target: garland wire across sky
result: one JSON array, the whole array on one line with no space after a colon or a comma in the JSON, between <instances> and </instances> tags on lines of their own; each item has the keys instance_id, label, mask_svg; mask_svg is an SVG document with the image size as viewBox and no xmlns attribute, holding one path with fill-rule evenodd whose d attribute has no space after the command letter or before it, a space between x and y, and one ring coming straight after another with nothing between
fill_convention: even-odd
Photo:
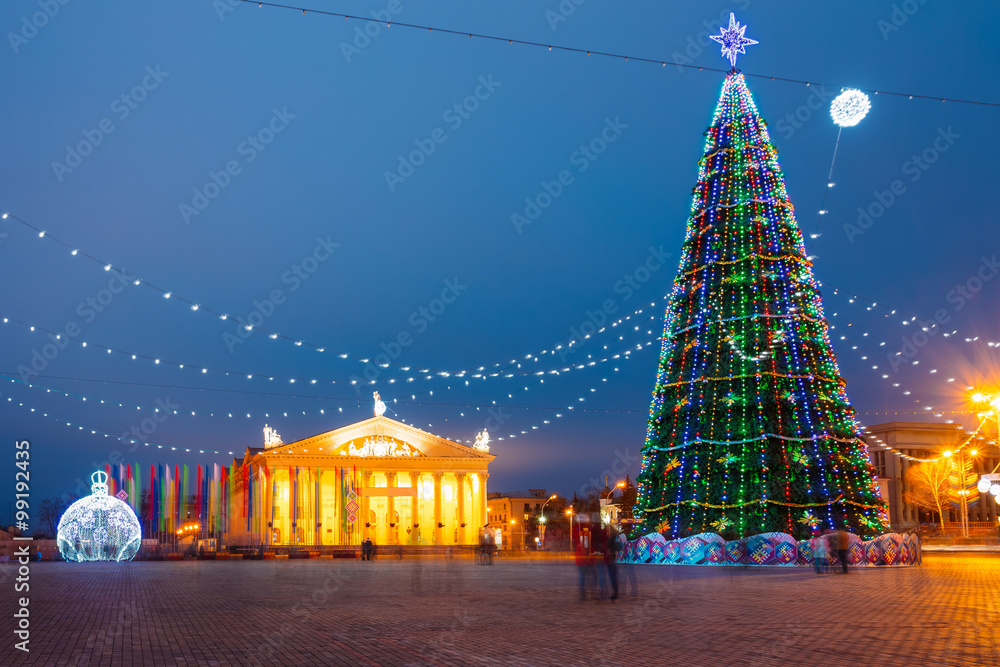
<instances>
[{"instance_id":1,"label":"garland wire across sky","mask_svg":"<svg viewBox=\"0 0 1000 667\"><path fill-rule=\"evenodd\" d=\"M422 377L426 380L462 378L466 375L478 379L486 379L490 377L501 377L508 378L530 376L542 376L548 374L556 375L574 370L581 370L602 363L623 358L627 359L630 353L641 349L651 342L646 341L619 353L595 360L592 355L588 355L588 362L565 365L545 370L523 369L517 358L504 362L498 362L473 368L463 369L452 371L433 369L424 369L407 377L391 378L384 380L391 384L397 381L412 382L416 378ZM466 32L420 25L381 20L381 19L313 9L272 3L255 2L260 7L268 7L300 11L304 14L309 13L340 17L348 20L352 19L362 21L384 24L387 28L394 24L399 27L423 30L447 34L458 35L497 41L503 41L513 44L545 47L550 51L554 49L576 53L614 58L626 61L632 60L664 66L668 64L680 67L702 70L724 72L722 68L699 66L685 63L638 57L621 54L556 45L542 44L542 43L483 34ZM737 53L744 53L743 47L757 42L744 37L745 26L740 26L736 22L734 32L734 17L730 16L730 22L729 31L723 30L722 35L711 37L721 44L724 55L730 58L731 63L735 65L735 58ZM229 314L206 307L195 301L180 296L169 290L161 288L154 284L139 278L129 277L135 285L143 285L157 291L164 297L187 305L191 311L202 311L216 316L224 321L230 318ZM75 256L80 255L102 266L106 272L116 268L111 264L103 261L55 237L43 230L7 212L1 214L4 220L11 219L36 232L39 238L45 238L60 244L71 250L71 255ZM846 99L850 95L859 91L848 91L840 97L846 100L842 103L847 105L841 112L843 122L835 120L841 127L855 124L867 111L867 98L863 95L855 95L858 99L852 98ZM911 99L918 99L935 100L991 106L1000 106L998 103L960 99L868 89L873 95L884 94L907 97ZM278 339L291 342L297 346L306 346L320 352L328 351L327 346L316 345L299 339L256 327L268 335L272 339ZM244 376L250 379L256 377L265 377L272 382L276 378L272 376L238 372L200 367L201 374L210 372L223 373L227 376ZM564 346L558 345L550 349L543 350L538 353L524 355L522 361L540 362L544 357L558 354ZM98 346L109 353L116 352L130 356L134 360L141 358L148 359L156 364L160 364L160 359L155 357L122 351L107 347ZM767 79L811 85L827 85L810 81L755 74L745 74L751 76ZM744 361L763 361L771 353L764 351L761 358L751 357L747 358L738 347L734 347L733 340L729 341L731 350L735 355L744 357ZM345 352L332 352L339 358L352 358L359 362L367 364L372 361L367 357ZM601 328L596 333L602 333L643 312L641 307L630 316L622 318L618 321ZM319 381L336 383L334 379L322 380L307 378L297 378L289 377L276 379L287 380L291 383L298 381L315 384ZM389 362L377 364L384 368L395 366L401 371L405 373L412 370L412 366L403 366ZM89 397L44 387L45 391L81 398L86 401ZM587 335L577 339L571 340L565 345L570 348L582 343L584 339L589 339L592 335ZM197 365L174 362L166 362L183 369L186 365L198 369ZM46 330L25 323L19 322L33 331L37 328L42 331ZM417 395L413 394L413 401L402 401L406 403L425 404L415 400ZM859 113L861 103L860 98L864 98L865 110ZM824 202L820 209L820 214L825 213L825 191ZM112 401L106 402L124 407L124 403ZM989 342L990 347L1000 347L1000 343ZM252 324L244 323L248 330L255 328ZM128 407L135 407L141 410L143 406L129 404ZM461 407L482 407L476 405L464 404ZM978 340L978 338L966 338L966 342ZM253 0L239 0L248 4ZM89 399L104 403L103 399ZM321 408L319 414L326 414ZM834 161L836 157L836 146L834 152ZM4 323L8 323L8 318L4 318ZM522 406L529 410L531 406ZM831 161L831 177L833 164ZM228 417L232 417L232 413L228 413ZM889 377L883 374L883 379ZM909 324L906 320L902 324ZM573 405L567 409L574 409ZM941 417L941 413L934 415ZM465 384L470 384L466 379ZM375 385L375 380L370 383ZM33 386L25 381L28 386ZM249 412L246 417L251 417ZM84 341L83 346L88 345ZM932 369L931 373L937 372Z\"/></svg>"}]
</instances>

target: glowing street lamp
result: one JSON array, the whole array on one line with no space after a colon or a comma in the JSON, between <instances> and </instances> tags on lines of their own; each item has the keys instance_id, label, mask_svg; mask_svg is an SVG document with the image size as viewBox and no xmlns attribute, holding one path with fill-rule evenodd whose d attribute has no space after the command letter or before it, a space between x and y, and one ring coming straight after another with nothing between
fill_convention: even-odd
<instances>
[{"instance_id":1,"label":"glowing street lamp","mask_svg":"<svg viewBox=\"0 0 1000 667\"><path fill-rule=\"evenodd\" d=\"M604 505L607 512L607 523L611 524L611 513L609 508L610 504L610 498L614 493L616 489L625 487L624 481L618 483L613 487L612 487L606 495Z\"/></svg>"},{"instance_id":2,"label":"glowing street lamp","mask_svg":"<svg viewBox=\"0 0 1000 667\"><path fill-rule=\"evenodd\" d=\"M978 391L969 396L973 404L985 404L985 408L983 412L979 413L979 416L984 419L990 419L994 421L1000 430L1000 394L995 395L987 394Z\"/></svg>"},{"instance_id":3,"label":"glowing street lamp","mask_svg":"<svg viewBox=\"0 0 1000 667\"><path fill-rule=\"evenodd\" d=\"M576 546L573 535L573 518L574 514L572 509L567 509L565 513L570 517L570 529L571 527L570 543L571 549L574 550Z\"/></svg>"},{"instance_id":4,"label":"glowing street lamp","mask_svg":"<svg viewBox=\"0 0 1000 667\"><path fill-rule=\"evenodd\" d=\"M521 526L522 534L522 550L524 550L524 541L525 539L524 530L523 526ZM513 526L519 526L518 522L514 519L511 519L510 522ZM513 532L513 527L512 529L512 534Z\"/></svg>"},{"instance_id":5,"label":"glowing street lamp","mask_svg":"<svg viewBox=\"0 0 1000 667\"><path fill-rule=\"evenodd\" d=\"M977 488L982 494L991 493L998 502L1000 502L1000 474L994 473L982 474L977 484Z\"/></svg>"},{"instance_id":6,"label":"glowing street lamp","mask_svg":"<svg viewBox=\"0 0 1000 667\"><path fill-rule=\"evenodd\" d=\"M540 510L539 525L539 532L542 543L544 543L544 538L547 520L544 511L547 503L556 498L558 494L552 494L543 504ZM535 541L539 541L537 537Z\"/></svg>"},{"instance_id":7,"label":"glowing street lamp","mask_svg":"<svg viewBox=\"0 0 1000 667\"><path fill-rule=\"evenodd\" d=\"M610 502L610 497L612 496L616 489L625 487L625 482L624 481L616 483L615 487L610 489L608 493L606 499L605 497L606 502Z\"/></svg>"},{"instance_id":8,"label":"glowing street lamp","mask_svg":"<svg viewBox=\"0 0 1000 667\"><path fill-rule=\"evenodd\" d=\"M1000 434L1000 395L990 395L977 391L970 396L971 402L975 404L985 404L988 408L983 412L979 413L980 418L992 420L996 423ZM1000 475L996 474L996 468L990 473L981 475L977 487L981 493L989 493L994 496L995 501L1000 503Z\"/></svg>"},{"instance_id":9,"label":"glowing street lamp","mask_svg":"<svg viewBox=\"0 0 1000 667\"><path fill-rule=\"evenodd\" d=\"M540 510L540 514L539 523L545 524L547 520L544 512L546 504L557 497L557 494L552 494L543 504Z\"/></svg>"}]
</instances>

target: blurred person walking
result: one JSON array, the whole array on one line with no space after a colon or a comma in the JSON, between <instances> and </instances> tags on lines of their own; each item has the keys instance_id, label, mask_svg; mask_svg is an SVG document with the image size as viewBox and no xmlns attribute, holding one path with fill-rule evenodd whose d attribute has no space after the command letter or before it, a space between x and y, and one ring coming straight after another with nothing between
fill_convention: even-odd
<instances>
[{"instance_id":1,"label":"blurred person walking","mask_svg":"<svg viewBox=\"0 0 1000 667\"><path fill-rule=\"evenodd\" d=\"M607 526L607 537L605 541L604 562L611 588L611 594L610 598L613 602L619 598L618 564L617 566L620 550L620 544L619 539L620 535L613 525Z\"/></svg>"},{"instance_id":2,"label":"blurred person walking","mask_svg":"<svg viewBox=\"0 0 1000 667\"><path fill-rule=\"evenodd\" d=\"M848 560L849 538L848 533L843 528L839 528L834 532L833 537L836 548L838 558L842 568L842 573L848 574Z\"/></svg>"},{"instance_id":3,"label":"blurred person walking","mask_svg":"<svg viewBox=\"0 0 1000 667\"><path fill-rule=\"evenodd\" d=\"M592 524L591 535L591 550L593 569L598 582L599 599L603 601L608 598L608 574L606 566L609 548L607 530L598 522Z\"/></svg>"},{"instance_id":4,"label":"blurred person walking","mask_svg":"<svg viewBox=\"0 0 1000 667\"><path fill-rule=\"evenodd\" d=\"M589 593L593 597L593 590L596 584L594 559L590 552L589 545L585 545L582 536L577 536L574 547L576 563L578 567L579 581L579 598L581 602L586 601Z\"/></svg>"},{"instance_id":5,"label":"blurred person walking","mask_svg":"<svg viewBox=\"0 0 1000 667\"><path fill-rule=\"evenodd\" d=\"M827 541L824 535L817 529L813 531L813 535L810 541L810 545L812 550L813 560L816 573L820 574L826 571L828 566Z\"/></svg>"}]
</instances>

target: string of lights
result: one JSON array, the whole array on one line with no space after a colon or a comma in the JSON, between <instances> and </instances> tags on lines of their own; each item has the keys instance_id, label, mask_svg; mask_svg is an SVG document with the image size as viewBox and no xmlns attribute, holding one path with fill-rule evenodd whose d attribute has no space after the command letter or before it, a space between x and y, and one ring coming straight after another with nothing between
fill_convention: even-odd
<instances>
[{"instance_id":1,"label":"string of lights","mask_svg":"<svg viewBox=\"0 0 1000 667\"><path fill-rule=\"evenodd\" d=\"M85 382L170 389L202 391L272 397L284 397L300 400L344 401L361 407L365 403L358 398L343 398L325 396L223 389L152 383L143 383L62 376L39 376L49 378ZM77 398L84 402L124 408L162 412L160 407L134 404L61 390L36 383L26 382L1 372L0 378L29 388L70 398ZM501 408L505 410L528 410L549 411L565 409L561 407L499 404L495 400L491 403L467 403L417 400L415 394L411 400L396 398L392 399L392 403L420 407L481 408ZM326 408L313 411L269 412L254 414L250 412L237 414L219 412L186 410L182 412L175 410L170 412L175 415L239 418L271 418L298 414L305 415L313 414L326 415ZM583 412L606 413L643 413L643 410L603 408L581 408L568 405L567 409ZM338 407L337 412L343 412L343 407Z\"/></svg>"},{"instance_id":2,"label":"string of lights","mask_svg":"<svg viewBox=\"0 0 1000 667\"><path fill-rule=\"evenodd\" d=\"M327 346L314 343L266 329L235 317L129 273L111 262L107 262L69 243L8 211L0 214L0 219L17 222L36 234L37 238L54 242L70 250L70 256L84 258L107 272L115 271L126 282L151 289L163 298L186 305L190 312L205 313L226 321L232 319L250 331L255 330L267 335L269 339L287 342L322 353L329 353L340 359L351 359L365 365L373 363L380 368L394 368L403 372L414 370L414 366L394 363L389 359L373 358L363 355L335 350ZM573 353L587 341L599 335L622 327L644 313L647 308L655 308L647 319L654 322L663 315L656 310L657 301L652 301L617 319L599 327L591 321L581 324L570 339L564 344L557 344L550 349L525 354L508 360L453 370L425 368L418 373L446 377L455 376L492 377L526 375L548 372L555 374L573 369L574 365L561 365L556 368L523 370L520 365L527 362L540 363L547 357L558 357L562 360L568 354ZM35 326L12 318L4 318L29 327ZM36 327L42 331L61 337L59 333ZM282 378L290 381L303 380L303 378ZM661 300L667 300L666 294ZM398 378L390 381L402 381ZM641 327L635 326L637 332Z\"/></svg>"},{"instance_id":3,"label":"string of lights","mask_svg":"<svg viewBox=\"0 0 1000 667\"><path fill-rule=\"evenodd\" d=\"M575 412L582 413L626 414L641 413L646 411L614 408L592 408L579 405L587 400L586 396L597 392L596 386L590 388L584 395L577 397L576 402L565 407L520 405L500 403L494 400L490 403L466 403L435 401L417 401L415 394L412 400L393 398L392 405L400 404L421 407L439 407L472 409L479 411L484 409L519 410L547 412L555 412L555 419L561 419L567 414ZM360 407L363 402L358 398L350 399L298 394L283 394L272 392L258 392L243 390L218 389L149 383L141 383L50 375L40 377L55 379L146 387L187 389L205 391L270 396L283 396L298 399L312 399L349 401ZM50 418L80 431L151 447L164 448L168 447L174 451L182 451L214 454L233 453L211 450L181 448L112 435L98 429L89 428L58 417ZM552 423L550 419L545 419L540 424L532 424L530 428L521 430L519 435L526 435ZM17 405L35 413L36 411L46 417L51 416L46 413L18 401ZM30 383L20 382L31 388L41 389L58 393L67 393ZM19 382L8 373L0 376L14 382ZM456 441L470 444L471 440L460 438L451 438ZM309 415L309 411L296 411L291 414ZM519 434L511 433L505 437L514 440ZM210 416L223 416L223 413L208 412ZM120 403L122 407L137 407L130 404ZM91 399L91 403L100 403L102 399ZM325 409L319 409L318 414L326 415ZM273 414L288 417L288 412ZM234 413L225 413L226 417L233 418ZM118 402L106 401L110 404L119 406ZM503 435L497 438L500 442L506 439ZM460 412L458 417L466 417L465 412ZM246 413L246 418L253 418L251 413ZM8 402L13 403L14 399L8 396ZM272 413L263 413L267 419ZM400 416L400 421L406 423L406 419ZM602 383L607 382L607 377L601 379ZM426 428L432 428L433 424L428 423ZM339 407L337 412L343 412L343 407ZM195 412L191 410L191 415L195 417ZM73 395L85 399L82 395Z\"/></svg>"},{"instance_id":4,"label":"string of lights","mask_svg":"<svg viewBox=\"0 0 1000 667\"><path fill-rule=\"evenodd\" d=\"M615 59L624 62L632 61L659 66L663 69L668 65L692 70L725 73L729 72L728 68L695 65L688 63L568 46L500 36L397 21L387 21L372 17L255 0L237 0L246 4L255 4L260 8L264 7L301 12L302 16L307 14L367 22L383 25L387 28L395 27L497 42L505 42L509 45L537 47L556 51ZM914 99L1000 107L1000 103L946 97L866 88L864 91L876 95L880 94ZM744 73L744 76L809 86L817 85L845 89L843 86L807 80L763 74Z\"/></svg>"},{"instance_id":5,"label":"string of lights","mask_svg":"<svg viewBox=\"0 0 1000 667\"><path fill-rule=\"evenodd\" d=\"M996 440L988 440L978 434L985 423L985 419L983 419L974 431L970 431L962 429L968 437L958 446L955 449L944 452L939 456L934 458L925 458L915 457L905 453L884 443L879 437L866 431L866 438L884 450L888 451L902 458L915 462L924 463L935 462L950 457L956 452L963 451L965 447L969 446L974 439L986 440L987 444L997 444Z\"/></svg>"},{"instance_id":6,"label":"string of lights","mask_svg":"<svg viewBox=\"0 0 1000 667\"><path fill-rule=\"evenodd\" d=\"M7 397L8 403L25 409L32 413L39 414L43 417L52 419L71 428L94 435L117 440L123 443L136 444L141 444L147 447L205 454L228 455L232 456L235 452L227 451L185 448L160 444L139 440L121 435L114 435L98 429L90 428L59 417L53 416L48 413L27 405L22 402L17 402L11 397Z\"/></svg>"},{"instance_id":7,"label":"string of lights","mask_svg":"<svg viewBox=\"0 0 1000 667\"><path fill-rule=\"evenodd\" d=\"M863 427L866 434L866 440L899 457L916 462L935 461L941 459L922 459L911 456L888 446L879 438L870 432L868 427ZM926 415L933 410L933 406L925 405L923 411L893 411L856 413L867 415ZM945 414L967 415L972 414L979 415L978 411L942 411L933 412L935 418L943 418ZM901 383L895 381L892 386L900 390L904 396L911 396L911 391L901 388ZM851 345L851 349L857 353L863 361L867 361L868 357L860 352L857 345ZM974 433L963 429L966 433L970 434L970 438L977 436L984 422L981 422ZM850 345L852 341L842 334L839 338ZM985 439L987 444L997 445L997 440ZM943 423L954 424L954 419L946 419ZM888 374L882 374L882 379L888 379ZM872 369L878 371L878 366L873 364ZM836 329L835 325L831 325L830 329ZM947 382L953 382L955 378L951 378ZM837 313L833 313L833 317L838 317ZM920 399L914 399L918 404ZM847 326L853 326L851 322Z\"/></svg>"},{"instance_id":8,"label":"string of lights","mask_svg":"<svg viewBox=\"0 0 1000 667\"><path fill-rule=\"evenodd\" d=\"M159 367L172 367L180 370L189 369L201 374L219 374L229 377L239 377L249 380L281 381L290 383L327 384L364 384L375 385L382 381L391 384L421 380L427 381L454 378L462 379L466 376L484 381L493 378L521 378L530 376L561 375L577 370L582 370L626 357L655 342L656 338L646 338L619 352L598 358L592 353L586 355L586 360L555 368L539 369L522 369L520 361L512 360L515 368L493 373L463 371L451 372L422 369L407 377L382 377L366 381L357 377L337 378L314 378L294 376L283 376L208 367L115 348L105 345L88 341L79 341L81 347L123 356L135 361L145 361ZM14 324L22 327L33 333L41 333L62 341L65 334L12 317L2 317L2 324ZM414 370L411 366L402 366L398 370L407 371ZM537 362L541 358L528 354L531 360ZM652 330L647 330L645 336L653 336ZM632 331L641 331L641 327L637 326ZM620 335L618 340L624 340L624 335ZM604 345L602 349L608 351L608 346ZM654 320L656 314L649 317Z\"/></svg>"},{"instance_id":9,"label":"string of lights","mask_svg":"<svg viewBox=\"0 0 1000 667\"><path fill-rule=\"evenodd\" d=\"M920 411L867 411L863 412L858 412L859 415L886 416L921 415L925 415L927 413ZM972 415L978 414L982 411L972 410L941 410L941 414Z\"/></svg>"},{"instance_id":10,"label":"string of lights","mask_svg":"<svg viewBox=\"0 0 1000 667\"><path fill-rule=\"evenodd\" d=\"M846 322L849 328L855 324L837 313L833 313L833 317ZM887 381L891 379L890 374L882 372L880 375L883 380ZM933 411L934 407L930 405L924 405L924 410L929 413ZM951 377L943 381L947 384L954 383L957 378ZM861 360L869 362L868 355L859 353ZM872 364L870 369L878 371L880 368L878 364ZM901 389L903 395L908 396L912 393L909 390ZM932 369L928 372L932 375L938 375L938 369ZM862 330L862 337L869 337L869 332ZM943 412L935 412L935 416L939 417L943 416ZM846 335L841 334L840 340L848 340ZM900 382L892 382L894 387L900 387ZM879 344L880 348L886 346L884 341ZM852 349L857 351L857 347L855 344ZM970 391L973 387L967 387ZM831 329L836 327L832 324ZM860 328L855 330L861 330Z\"/></svg>"},{"instance_id":11,"label":"string of lights","mask_svg":"<svg viewBox=\"0 0 1000 667\"><path fill-rule=\"evenodd\" d=\"M828 283L824 283L834 288L834 294L846 299L847 303L859 307L864 306L867 311L879 310L884 311L884 317L889 318L897 313L897 309L883 305L868 297L864 297L834 286ZM1000 341L992 341L986 340L980 336L959 338L967 343L977 343L981 341L986 343L987 347L994 349L1000 349ZM911 326L918 322L918 317L914 315L908 319L895 320L902 326ZM958 336L960 332L956 329L949 332L940 332L943 338L952 338ZM872 305L865 306L866 302Z\"/></svg>"}]
</instances>

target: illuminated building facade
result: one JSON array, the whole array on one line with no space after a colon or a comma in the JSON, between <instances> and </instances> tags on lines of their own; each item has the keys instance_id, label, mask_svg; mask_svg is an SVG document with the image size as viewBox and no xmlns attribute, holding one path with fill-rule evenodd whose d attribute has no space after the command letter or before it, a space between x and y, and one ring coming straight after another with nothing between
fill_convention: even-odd
<instances>
[{"instance_id":1,"label":"illuminated building facade","mask_svg":"<svg viewBox=\"0 0 1000 667\"><path fill-rule=\"evenodd\" d=\"M243 461L233 461L236 482L226 541L230 544L306 545L315 547L357 545L369 538L377 545L458 545L478 543L478 529L486 523L488 465L495 457L482 449L463 445L383 416L376 417L285 445L271 428L265 427L265 448L247 448Z\"/></svg>"}]
</instances>

